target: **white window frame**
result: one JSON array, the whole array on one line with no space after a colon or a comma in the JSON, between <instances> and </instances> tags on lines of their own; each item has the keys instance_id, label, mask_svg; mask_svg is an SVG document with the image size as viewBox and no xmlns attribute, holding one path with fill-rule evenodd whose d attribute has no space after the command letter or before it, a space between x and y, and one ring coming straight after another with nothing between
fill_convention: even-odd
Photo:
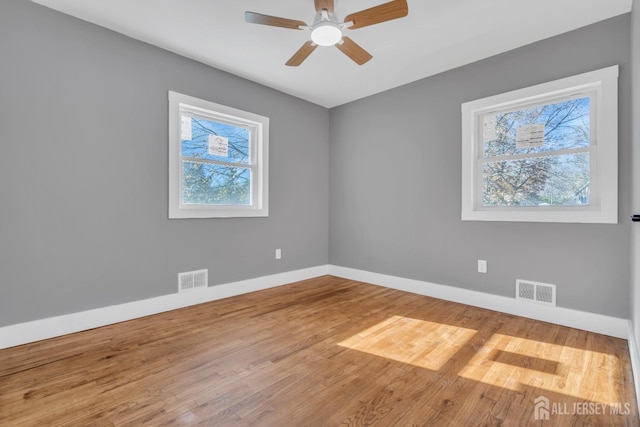
<instances>
[{"instance_id":1,"label":"white window frame","mask_svg":"<svg viewBox=\"0 0 640 427\"><path fill-rule=\"evenodd\" d=\"M462 221L505 221L579 223L618 223L618 65L610 67L510 92L462 103ZM589 148L591 173L589 206L535 206L487 207L482 205L483 163L483 115L538 104L551 103L556 99L582 95L591 97L591 144Z\"/></svg>"},{"instance_id":2,"label":"white window frame","mask_svg":"<svg viewBox=\"0 0 640 427\"><path fill-rule=\"evenodd\" d=\"M169 90L168 94L169 104L169 219L198 218L262 217L268 216L268 174L269 118L230 107L175 92ZM183 111L208 119L247 128L251 130L250 152L250 163L245 166L251 170L251 203L247 205L195 205L182 203L182 157L180 153L181 117Z\"/></svg>"}]
</instances>

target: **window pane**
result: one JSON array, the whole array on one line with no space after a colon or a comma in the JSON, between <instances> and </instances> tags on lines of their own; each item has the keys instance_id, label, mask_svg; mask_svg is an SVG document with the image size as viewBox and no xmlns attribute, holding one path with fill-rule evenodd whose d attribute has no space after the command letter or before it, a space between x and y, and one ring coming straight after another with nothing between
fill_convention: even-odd
<instances>
[{"instance_id":1,"label":"window pane","mask_svg":"<svg viewBox=\"0 0 640 427\"><path fill-rule=\"evenodd\" d=\"M192 157L220 161L246 164L250 164L250 133L249 129L196 117L182 115L181 156Z\"/></svg>"},{"instance_id":2,"label":"window pane","mask_svg":"<svg viewBox=\"0 0 640 427\"><path fill-rule=\"evenodd\" d=\"M488 114L483 117L483 144L484 158L508 155L541 153L558 150L590 147L590 97L584 97L551 104L544 104L514 111Z\"/></svg>"},{"instance_id":3,"label":"window pane","mask_svg":"<svg viewBox=\"0 0 640 427\"><path fill-rule=\"evenodd\" d=\"M230 205L250 205L251 201L250 187L251 172L248 168L224 166L220 165L183 161L182 204Z\"/></svg>"},{"instance_id":4,"label":"window pane","mask_svg":"<svg viewBox=\"0 0 640 427\"><path fill-rule=\"evenodd\" d=\"M579 153L567 155L542 157L521 160L490 162L484 163L483 174L483 206L558 206L589 205L590 164L589 153Z\"/></svg>"}]
</instances>

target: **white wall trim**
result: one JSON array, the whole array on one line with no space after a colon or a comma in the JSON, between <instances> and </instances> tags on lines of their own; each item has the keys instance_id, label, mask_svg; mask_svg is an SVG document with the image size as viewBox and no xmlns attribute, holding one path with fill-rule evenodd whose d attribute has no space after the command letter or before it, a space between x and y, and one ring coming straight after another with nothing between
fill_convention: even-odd
<instances>
[{"instance_id":1,"label":"white wall trim","mask_svg":"<svg viewBox=\"0 0 640 427\"><path fill-rule=\"evenodd\" d=\"M203 289L166 295L64 315L7 326L0 327L0 349L11 347L103 326L215 300L278 286L285 284L317 277L328 274L328 265L313 267L270 275L257 278L213 286Z\"/></svg>"},{"instance_id":2,"label":"white wall trim","mask_svg":"<svg viewBox=\"0 0 640 427\"><path fill-rule=\"evenodd\" d=\"M634 382L636 393L636 399L638 407L640 413L640 347L638 347L638 343L636 340L634 332L633 322L630 319L628 322L628 343L632 368Z\"/></svg>"},{"instance_id":3,"label":"white wall trim","mask_svg":"<svg viewBox=\"0 0 640 427\"><path fill-rule=\"evenodd\" d=\"M565 308L533 304L502 296L449 286L333 265L323 265L214 286L199 290L172 294L28 322L0 327L0 349L19 345L133 319L224 298L279 286L284 284L317 277L327 274L418 294L553 323L625 339L629 341L631 356L635 357L634 373L639 372L640 366L637 347L632 332L632 327L629 320ZM635 381L638 387L640 381Z\"/></svg>"},{"instance_id":4,"label":"white wall trim","mask_svg":"<svg viewBox=\"0 0 640 427\"><path fill-rule=\"evenodd\" d=\"M332 275L423 295L529 318L607 335L625 339L629 338L628 319L619 318L554 306L547 306L525 302L512 298L460 288L393 276L333 265L329 265L328 272Z\"/></svg>"}]
</instances>

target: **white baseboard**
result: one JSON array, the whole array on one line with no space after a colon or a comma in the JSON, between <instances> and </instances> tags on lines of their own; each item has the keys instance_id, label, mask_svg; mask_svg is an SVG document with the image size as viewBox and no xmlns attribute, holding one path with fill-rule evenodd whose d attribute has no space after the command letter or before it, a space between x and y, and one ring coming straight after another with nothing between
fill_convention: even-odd
<instances>
[{"instance_id":1,"label":"white baseboard","mask_svg":"<svg viewBox=\"0 0 640 427\"><path fill-rule=\"evenodd\" d=\"M507 297L460 288L393 276L333 265L329 265L328 272L332 275L423 295L529 318L621 338L628 339L629 333L628 319L618 318L554 306L548 306L522 301Z\"/></svg>"},{"instance_id":2,"label":"white baseboard","mask_svg":"<svg viewBox=\"0 0 640 427\"><path fill-rule=\"evenodd\" d=\"M629 337L628 335L628 343L632 368L634 382L636 393L636 398L639 412L640 414L640 347L638 347L638 343L634 331L633 323L630 319L628 322Z\"/></svg>"},{"instance_id":3,"label":"white baseboard","mask_svg":"<svg viewBox=\"0 0 640 427\"><path fill-rule=\"evenodd\" d=\"M201 290L172 294L28 322L0 327L0 349L28 343L120 322L219 299L274 287L293 282L329 274L345 278L493 310L603 334L620 338L629 339L629 320L558 307L552 307L524 302L511 298L448 286L332 265L324 265L314 267L209 287Z\"/></svg>"},{"instance_id":4,"label":"white baseboard","mask_svg":"<svg viewBox=\"0 0 640 427\"><path fill-rule=\"evenodd\" d=\"M167 295L64 315L12 325L0 327L0 349L11 347L103 326L206 302L278 286L285 284L308 279L328 274L328 265L314 267L297 270L251 279L214 286L203 289Z\"/></svg>"}]
</instances>

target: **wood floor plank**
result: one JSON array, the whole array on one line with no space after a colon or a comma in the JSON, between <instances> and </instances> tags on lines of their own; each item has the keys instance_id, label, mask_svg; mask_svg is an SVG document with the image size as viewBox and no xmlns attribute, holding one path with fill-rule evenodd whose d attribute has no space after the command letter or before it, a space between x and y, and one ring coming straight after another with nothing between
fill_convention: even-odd
<instances>
[{"instance_id":1,"label":"wood floor plank","mask_svg":"<svg viewBox=\"0 0 640 427\"><path fill-rule=\"evenodd\" d=\"M634 426L640 425L627 343L623 340L330 276L322 277L225 299L0 351L0 426L128 426L132 425L307 426ZM535 420L535 399L541 396L550 400L550 421Z\"/></svg>"}]
</instances>

